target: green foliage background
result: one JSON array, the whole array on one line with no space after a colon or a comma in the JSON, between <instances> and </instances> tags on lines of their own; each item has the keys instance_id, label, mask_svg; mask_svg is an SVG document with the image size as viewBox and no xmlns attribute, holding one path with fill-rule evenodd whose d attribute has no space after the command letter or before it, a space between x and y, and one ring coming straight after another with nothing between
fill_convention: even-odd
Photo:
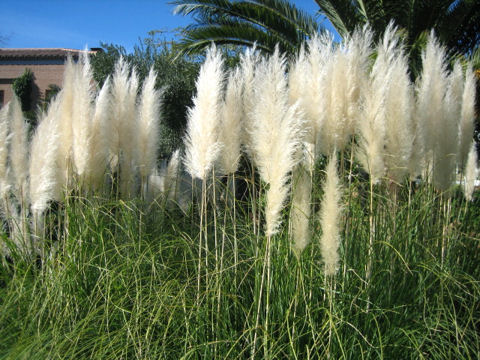
<instances>
[{"instance_id":1,"label":"green foliage background","mask_svg":"<svg viewBox=\"0 0 480 360\"><path fill-rule=\"evenodd\" d=\"M138 74L141 84L152 66L157 76L156 88L163 89L161 116L160 156L165 157L181 146L181 140L186 123L186 112L188 107L192 105L192 98L195 92L195 81L201 64L197 59L184 56L177 57L173 43L158 39L153 31L148 38L142 40L139 45L135 45L133 53L127 53L122 46L110 44L102 44L104 52L100 52L91 59L94 78L100 86L114 71L115 63L122 57L135 68Z\"/></svg>"}]
</instances>

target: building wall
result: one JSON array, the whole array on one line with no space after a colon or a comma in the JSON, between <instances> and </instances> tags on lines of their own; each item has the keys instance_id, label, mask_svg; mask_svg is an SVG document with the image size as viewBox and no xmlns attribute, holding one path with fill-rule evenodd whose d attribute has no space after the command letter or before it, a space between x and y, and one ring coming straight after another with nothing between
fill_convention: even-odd
<instances>
[{"instance_id":1,"label":"building wall","mask_svg":"<svg viewBox=\"0 0 480 360\"><path fill-rule=\"evenodd\" d=\"M17 78L23 74L26 68L28 68L33 72L34 76L33 104L37 103L39 99L43 98L46 90L50 84L55 84L61 87L63 80L64 65L62 64L0 64L0 91L4 90L4 105L11 100L13 96L12 84L15 78Z\"/></svg>"}]
</instances>

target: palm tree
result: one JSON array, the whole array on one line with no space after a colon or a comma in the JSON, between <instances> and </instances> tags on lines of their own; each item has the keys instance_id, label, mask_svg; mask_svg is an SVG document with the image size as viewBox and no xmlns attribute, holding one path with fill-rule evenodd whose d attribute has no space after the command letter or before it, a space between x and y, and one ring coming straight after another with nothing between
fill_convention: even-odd
<instances>
[{"instance_id":1,"label":"palm tree","mask_svg":"<svg viewBox=\"0 0 480 360\"><path fill-rule=\"evenodd\" d=\"M410 53L411 66L414 70L418 65L420 51L429 30L434 29L443 43L454 53L468 54L480 43L480 1L476 0L314 0L319 6L319 13L327 17L341 36L349 34L358 26L368 23L378 38L382 35L388 23L393 20L403 33L406 45ZM213 41L219 44L231 44L251 46L255 42L260 50L271 52L277 42L281 50L291 54L298 49L303 41L316 31L321 29L314 17L300 10L287 0L175 0L171 3L176 5L175 13L194 16L196 23L185 28L183 32L184 37L180 44L183 52L196 52L206 47Z\"/></svg>"},{"instance_id":2,"label":"palm tree","mask_svg":"<svg viewBox=\"0 0 480 360\"><path fill-rule=\"evenodd\" d=\"M183 31L184 36L180 43L181 50L185 53L192 53L200 51L209 46L212 41L218 44L227 44L251 46L255 43L258 49L269 53L273 52L277 43L281 51L289 54L294 53L307 38L322 29L313 16L299 9L287 0L250 0L246 1L224 0L175 0L170 3L176 5L174 12L183 15L193 15L196 23L186 27Z\"/></svg>"},{"instance_id":3,"label":"palm tree","mask_svg":"<svg viewBox=\"0 0 480 360\"><path fill-rule=\"evenodd\" d=\"M405 45L410 52L410 59L412 70L418 67L419 56L421 48L429 31L433 28L444 45L453 53L465 54L470 52L476 47L480 40L480 2L475 0L345 0L315 0L323 14L329 19L341 36L345 36L353 32L356 27L368 23L374 32L377 38L381 36L392 19L404 34Z\"/></svg>"}]
</instances>

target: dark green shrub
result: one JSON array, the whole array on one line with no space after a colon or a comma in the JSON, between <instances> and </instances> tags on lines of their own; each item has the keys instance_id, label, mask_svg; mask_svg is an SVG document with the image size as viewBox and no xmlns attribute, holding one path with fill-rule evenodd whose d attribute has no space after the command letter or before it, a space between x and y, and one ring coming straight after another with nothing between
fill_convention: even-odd
<instances>
[{"instance_id":1,"label":"dark green shrub","mask_svg":"<svg viewBox=\"0 0 480 360\"><path fill-rule=\"evenodd\" d=\"M33 73L30 69L26 68L23 74L19 77L15 79L12 85L13 90L16 95L19 99L22 107L22 111L27 112L32 110L32 96L34 77Z\"/></svg>"}]
</instances>

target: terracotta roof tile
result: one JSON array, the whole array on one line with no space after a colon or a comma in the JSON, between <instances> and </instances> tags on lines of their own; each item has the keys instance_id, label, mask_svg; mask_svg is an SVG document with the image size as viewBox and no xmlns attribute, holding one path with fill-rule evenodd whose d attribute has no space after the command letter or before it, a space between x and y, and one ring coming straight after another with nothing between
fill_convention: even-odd
<instances>
[{"instance_id":1,"label":"terracotta roof tile","mask_svg":"<svg viewBox=\"0 0 480 360\"><path fill-rule=\"evenodd\" d=\"M0 48L0 58L64 58L69 54L76 57L83 51L81 50L61 48ZM87 51L91 54L93 54L97 51Z\"/></svg>"}]
</instances>

